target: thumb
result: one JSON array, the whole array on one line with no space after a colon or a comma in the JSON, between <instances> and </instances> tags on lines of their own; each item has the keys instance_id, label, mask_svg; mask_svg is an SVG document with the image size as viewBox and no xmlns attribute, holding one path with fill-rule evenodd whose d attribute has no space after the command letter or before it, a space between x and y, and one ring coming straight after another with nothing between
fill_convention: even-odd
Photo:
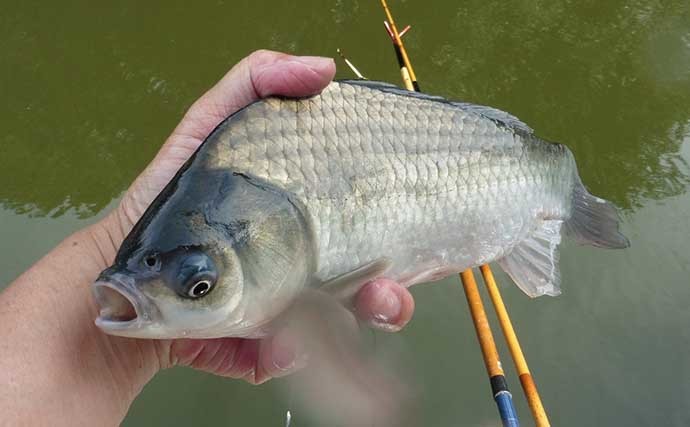
<instances>
[{"instance_id":1,"label":"thumb","mask_svg":"<svg viewBox=\"0 0 690 427\"><path fill-rule=\"evenodd\" d=\"M308 56L295 56L267 50L258 50L249 55L232 68L222 79L193 104L174 133L202 140L225 118L239 109L257 100L272 95L279 95L293 97L301 97L316 94L326 87L335 75L335 63L331 58Z\"/></svg>"}]
</instances>

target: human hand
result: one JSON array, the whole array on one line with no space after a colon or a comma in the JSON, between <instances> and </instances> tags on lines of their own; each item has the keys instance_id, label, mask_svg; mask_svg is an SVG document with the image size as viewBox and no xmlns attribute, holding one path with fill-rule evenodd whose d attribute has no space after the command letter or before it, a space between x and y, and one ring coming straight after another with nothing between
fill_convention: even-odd
<instances>
[{"instance_id":1,"label":"human hand","mask_svg":"<svg viewBox=\"0 0 690 427\"><path fill-rule=\"evenodd\" d=\"M318 93L332 80L335 70L333 61L325 58L292 56L268 51L258 51L243 60L229 71L214 87L194 103L152 162L135 181L125 195L120 205L103 224L104 228L94 235L104 242L99 244L107 254L103 258L111 261L119 244L160 191L215 127L228 116L249 103L269 95L277 95L301 97ZM160 367L186 365L227 377L242 378L252 383L260 383L272 377L285 375L301 367L303 358L297 353L298 344L277 336L263 340L233 338L194 340L187 339L157 342ZM355 312L359 318L380 329L396 332L411 319L414 306L412 296L405 288L390 280L380 279L366 285L355 298Z\"/></svg>"},{"instance_id":2,"label":"human hand","mask_svg":"<svg viewBox=\"0 0 690 427\"><path fill-rule=\"evenodd\" d=\"M300 343L280 335L264 340L229 338L205 340L156 340L130 339L103 334L93 323L99 311L91 292L91 285L102 270L112 264L119 246L150 203L218 123L233 112L255 100L272 94L288 96L305 96L319 92L330 82L336 69L331 59L298 57L260 50L244 59L192 106L149 166L135 181L117 208L102 220L68 237L0 293L0 385L0 424L23 425L119 425L130 405L144 386L160 369L175 365L186 365L227 377L242 378L256 384L291 372L301 367ZM389 280L380 279L364 286L355 297L354 311L359 318L380 329L395 331L403 327L411 318L414 307L412 296L405 288Z\"/></svg>"},{"instance_id":3,"label":"human hand","mask_svg":"<svg viewBox=\"0 0 690 427\"><path fill-rule=\"evenodd\" d=\"M93 323L99 311L91 292L91 285L102 270L112 264L119 246L150 203L218 123L233 112L255 100L272 94L288 96L305 96L319 92L330 82L336 69L331 59L298 57L260 50L244 59L192 106L149 166L135 181L117 208L101 221L70 236L18 278L0 294L0 382L0 424L23 425L119 425L132 402L144 386L160 369L175 365L186 365L217 374L258 383L289 373L300 367L299 343L280 335L264 340L229 338L205 340L156 340L130 339L103 334ZM405 288L390 280L380 279L364 286L355 297L354 311L359 318L380 329L395 331L403 327L411 318L414 307L412 296Z\"/></svg>"}]
</instances>

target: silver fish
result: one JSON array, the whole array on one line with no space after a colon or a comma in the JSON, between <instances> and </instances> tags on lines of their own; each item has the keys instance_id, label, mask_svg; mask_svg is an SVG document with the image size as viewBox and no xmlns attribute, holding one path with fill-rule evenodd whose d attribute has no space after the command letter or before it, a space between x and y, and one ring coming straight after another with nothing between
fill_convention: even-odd
<instances>
[{"instance_id":1,"label":"silver fish","mask_svg":"<svg viewBox=\"0 0 690 427\"><path fill-rule=\"evenodd\" d=\"M384 83L342 80L331 84L319 95L304 99L269 98L249 105L220 124L152 204L124 242L112 267L103 272L93 288L102 311L96 322L106 332L118 335L159 338L188 337L262 336L273 321L306 289L322 289L347 300L360 285L375 277L386 276L407 285L438 279L495 260L528 296L559 295L558 247L563 232L581 243L607 248L628 247L628 241L618 230L618 215L611 204L588 193L580 180L573 155L565 146L543 141L528 126L507 113L495 109L406 91Z\"/></svg>"}]
</instances>

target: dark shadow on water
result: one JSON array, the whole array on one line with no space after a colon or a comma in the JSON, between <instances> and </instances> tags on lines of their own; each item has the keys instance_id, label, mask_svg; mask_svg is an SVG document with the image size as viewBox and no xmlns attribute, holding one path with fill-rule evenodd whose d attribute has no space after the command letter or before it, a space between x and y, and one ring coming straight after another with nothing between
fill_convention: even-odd
<instances>
[{"instance_id":1,"label":"dark shadow on water","mask_svg":"<svg viewBox=\"0 0 690 427\"><path fill-rule=\"evenodd\" d=\"M312 0L295 7L288 4L259 5L255 2L237 2L229 9L217 2L191 9L175 2L156 11L130 1L96 8L88 3L59 9L9 8L0 17L0 40L4 66L0 68L0 131L0 203L19 212L57 216L69 208L77 208L83 217L92 215L120 194L151 158L189 104L238 59L255 48L262 47L333 56L336 47L344 47L368 77L397 81L392 51L380 27L382 21L378 4L337 2L332 8ZM512 111L536 129L543 138L568 144L576 154L583 179L592 191L630 210L638 207L643 199L660 199L684 192L689 182L688 167L677 153L690 124L690 16L686 0L653 3L637 1L521 2L508 7L501 1L440 2L432 8L406 1L396 6L401 22L413 22L414 30L407 38L422 86L428 91ZM341 66L340 76L350 77Z\"/></svg>"}]
</instances>

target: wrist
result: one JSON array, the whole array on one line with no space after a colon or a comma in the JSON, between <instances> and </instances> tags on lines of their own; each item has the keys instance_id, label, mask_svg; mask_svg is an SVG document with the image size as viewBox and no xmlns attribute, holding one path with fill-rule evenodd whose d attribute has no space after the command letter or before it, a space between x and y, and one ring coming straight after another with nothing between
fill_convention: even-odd
<instances>
[{"instance_id":1,"label":"wrist","mask_svg":"<svg viewBox=\"0 0 690 427\"><path fill-rule=\"evenodd\" d=\"M0 349L0 384L9 385L0 390L0 412L6 420L32 424L53 423L57 413L69 424L102 425L104 420L111 420L115 425L124 417L131 403L144 386L162 366L167 366L169 343L144 340L127 339L105 335L93 324L98 310L91 294L91 285L102 269L113 261L117 247L123 238L116 214L111 214L102 220L70 236L21 276L0 295L0 322L4 331Z\"/></svg>"},{"instance_id":2,"label":"wrist","mask_svg":"<svg viewBox=\"0 0 690 427\"><path fill-rule=\"evenodd\" d=\"M160 370L170 366L170 340L146 340L120 337L107 335L95 326L94 321L98 314L99 309L91 293L91 285L96 279L102 270L112 265L120 245L133 225L124 213L120 205L100 221L82 230L83 235L78 238L87 240L90 247L89 252L98 259L98 267L88 279L88 305L93 307L89 314L88 325L92 330L94 335L99 337L104 343L103 354L107 357L113 357L118 360L107 361L106 366L119 366L123 372L113 376L113 380L117 382L123 398L130 403L138 395L145 384Z\"/></svg>"},{"instance_id":3,"label":"wrist","mask_svg":"<svg viewBox=\"0 0 690 427\"><path fill-rule=\"evenodd\" d=\"M79 232L85 235L81 237L89 240L92 247L100 256L101 265L103 270L112 264L120 246L133 224L127 220L121 203L116 208L110 211L107 215L97 222L83 229Z\"/></svg>"}]
</instances>

